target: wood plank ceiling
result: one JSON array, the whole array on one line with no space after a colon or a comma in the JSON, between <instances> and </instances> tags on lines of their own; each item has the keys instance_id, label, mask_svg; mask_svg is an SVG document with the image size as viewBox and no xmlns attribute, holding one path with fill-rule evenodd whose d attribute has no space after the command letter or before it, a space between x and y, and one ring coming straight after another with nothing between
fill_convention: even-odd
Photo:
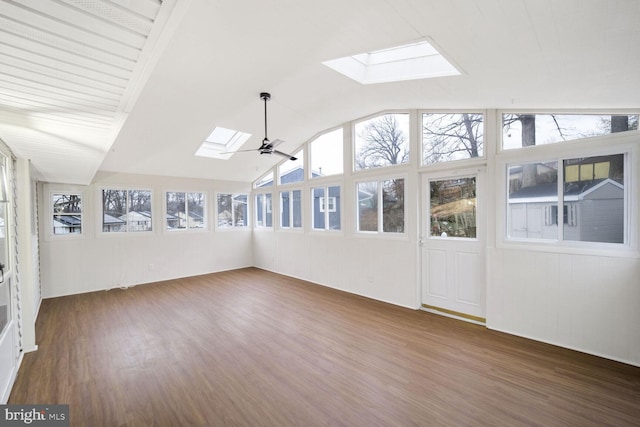
<instances>
[{"instance_id":1,"label":"wood plank ceiling","mask_svg":"<svg viewBox=\"0 0 640 427\"><path fill-rule=\"evenodd\" d=\"M156 0L57 0L53 1L31 0L2 0L0 4L0 137L18 156L30 159L40 179L83 184L89 183L117 135L166 40L161 30L166 27L177 2Z\"/></svg>"}]
</instances>

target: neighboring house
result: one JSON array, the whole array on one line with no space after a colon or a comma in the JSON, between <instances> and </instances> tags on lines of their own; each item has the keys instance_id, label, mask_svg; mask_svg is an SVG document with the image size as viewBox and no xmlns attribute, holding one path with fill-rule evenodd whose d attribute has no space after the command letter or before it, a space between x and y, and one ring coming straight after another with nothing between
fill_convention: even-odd
<instances>
[{"instance_id":1,"label":"neighboring house","mask_svg":"<svg viewBox=\"0 0 640 427\"><path fill-rule=\"evenodd\" d=\"M63 234L67 234L80 233L81 229L82 221L80 216L72 215L54 215L53 220L53 230L55 235Z\"/></svg>"},{"instance_id":2,"label":"neighboring house","mask_svg":"<svg viewBox=\"0 0 640 427\"><path fill-rule=\"evenodd\" d=\"M167 228L170 229L176 229L183 228L185 227L180 227L180 219L178 216L171 214L167 214L166 218L167 222Z\"/></svg>"},{"instance_id":3,"label":"neighboring house","mask_svg":"<svg viewBox=\"0 0 640 427\"><path fill-rule=\"evenodd\" d=\"M175 216L178 220L179 224L178 228L184 229L187 228L191 229L196 228L204 228L204 220L203 216L196 213L190 211L187 215L183 212L178 212Z\"/></svg>"},{"instance_id":4,"label":"neighboring house","mask_svg":"<svg viewBox=\"0 0 640 427\"><path fill-rule=\"evenodd\" d=\"M152 224L152 219L151 212L145 211L131 211L126 214L119 217L128 224L128 231L147 231L151 230Z\"/></svg>"},{"instance_id":5,"label":"neighboring house","mask_svg":"<svg viewBox=\"0 0 640 427\"><path fill-rule=\"evenodd\" d=\"M336 186L328 187L328 195L326 205L325 205L324 188L314 188L312 194L314 200L312 204L314 210L313 215L313 229L325 229L325 212L329 211L329 224L328 229L333 230L339 230L341 227L341 212L340 187Z\"/></svg>"},{"instance_id":6,"label":"neighboring house","mask_svg":"<svg viewBox=\"0 0 640 427\"><path fill-rule=\"evenodd\" d=\"M126 221L115 217L108 214L104 214L103 219L103 232L115 232L126 231Z\"/></svg>"},{"instance_id":7,"label":"neighboring house","mask_svg":"<svg viewBox=\"0 0 640 427\"><path fill-rule=\"evenodd\" d=\"M617 243L624 243L624 186L610 178L586 181L569 182L565 184L562 218L564 229L564 240ZM558 205L557 183L554 182L523 188L509 195L509 234L513 237L556 239L559 218Z\"/></svg>"}]
</instances>

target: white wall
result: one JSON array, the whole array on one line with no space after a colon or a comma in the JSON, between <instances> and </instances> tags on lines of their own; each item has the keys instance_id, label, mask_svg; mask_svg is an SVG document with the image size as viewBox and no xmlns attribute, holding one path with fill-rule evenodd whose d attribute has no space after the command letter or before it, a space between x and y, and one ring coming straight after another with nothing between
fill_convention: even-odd
<instances>
[{"instance_id":1,"label":"white wall","mask_svg":"<svg viewBox=\"0 0 640 427\"><path fill-rule=\"evenodd\" d=\"M181 178L99 173L90 186L83 187L59 184L41 184L40 194L41 258L42 293L45 298L127 286L244 267L252 265L251 233L249 229L236 231L232 230L215 231L215 192L248 192L250 187L247 183L200 180ZM105 234L99 233L100 205L100 189L105 185L113 188L152 189L154 218L153 231L149 233L123 233ZM168 232L163 229L164 190L207 192L208 230ZM50 215L49 199L52 191L83 191L84 232L82 236L51 236L47 225Z\"/></svg>"},{"instance_id":2,"label":"white wall","mask_svg":"<svg viewBox=\"0 0 640 427\"><path fill-rule=\"evenodd\" d=\"M490 251L489 258L492 271L488 285L487 327L640 366L640 261L633 257L618 257L561 253L542 253L538 251L510 249L495 249Z\"/></svg>"},{"instance_id":3,"label":"white wall","mask_svg":"<svg viewBox=\"0 0 640 427\"><path fill-rule=\"evenodd\" d=\"M315 233L277 232L261 230L254 232L254 262L258 267L360 295L406 307L417 308L419 304L416 280L416 269L415 240L403 240L325 235Z\"/></svg>"}]
</instances>

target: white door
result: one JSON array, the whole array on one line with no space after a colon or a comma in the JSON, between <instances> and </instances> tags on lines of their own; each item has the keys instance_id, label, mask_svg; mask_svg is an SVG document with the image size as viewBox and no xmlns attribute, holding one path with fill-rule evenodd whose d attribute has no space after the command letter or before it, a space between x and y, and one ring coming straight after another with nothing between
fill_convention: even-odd
<instances>
[{"instance_id":1,"label":"white door","mask_svg":"<svg viewBox=\"0 0 640 427\"><path fill-rule=\"evenodd\" d=\"M485 173L474 171L473 173L457 175L424 175L422 179L421 238L421 248L422 268L421 272L422 302L423 307L429 310L448 314L481 323L485 323L485 252L486 240L485 220L484 190Z\"/></svg>"}]
</instances>

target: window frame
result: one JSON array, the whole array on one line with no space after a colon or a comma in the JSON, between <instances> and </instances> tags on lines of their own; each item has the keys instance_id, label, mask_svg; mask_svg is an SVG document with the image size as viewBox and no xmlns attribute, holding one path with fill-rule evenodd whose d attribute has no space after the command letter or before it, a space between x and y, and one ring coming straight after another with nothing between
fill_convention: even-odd
<instances>
[{"instance_id":1,"label":"window frame","mask_svg":"<svg viewBox=\"0 0 640 427\"><path fill-rule=\"evenodd\" d=\"M492 116L488 110L478 109L418 109L417 114L418 142L419 158L417 162L418 166L421 170L443 169L447 169L461 167L467 167L471 164L477 163L480 164L486 164L488 157L488 150L492 148L492 144L488 143L487 133L491 134L490 120L492 120ZM482 127L483 125L483 145L482 156L474 157L463 159L450 160L436 163L424 163L424 142L423 123L424 114L481 114L483 117ZM459 165L464 164L464 166Z\"/></svg>"},{"instance_id":2,"label":"window frame","mask_svg":"<svg viewBox=\"0 0 640 427\"><path fill-rule=\"evenodd\" d=\"M510 148L504 149L503 116L507 114L553 115L636 115L640 115L640 110L623 110L619 109L588 111L571 109L565 110L560 109L554 110L520 109L507 109L503 110L496 110L496 138L497 143L495 149L498 154L516 152L523 150L535 150L545 146L556 147L561 147L581 142L598 144L600 141L613 139L617 140L640 135L640 124L637 129L625 131L562 141L552 143L521 147Z\"/></svg>"},{"instance_id":3,"label":"window frame","mask_svg":"<svg viewBox=\"0 0 640 427\"><path fill-rule=\"evenodd\" d=\"M163 190L163 231L172 234L190 232L205 232L209 230L208 211L208 192L206 191L173 190ZM167 195L169 193L185 193L185 214L187 218L186 222L187 226L183 228L168 229L168 218ZM189 227L188 214L188 195L198 193L204 195L203 212L203 227L199 228L195 227Z\"/></svg>"},{"instance_id":4,"label":"window frame","mask_svg":"<svg viewBox=\"0 0 640 427\"><path fill-rule=\"evenodd\" d=\"M253 200L253 211L254 219L252 228L255 230L274 230L275 221L273 215L273 199L274 191L265 191L255 192L255 190L252 194ZM260 196L265 197L269 194L271 202L270 205L266 205L263 201L263 210L262 215L265 219L267 214L271 214L271 225L261 225L258 220L260 216L257 211L262 207L258 204L257 199ZM266 187L271 189L274 187Z\"/></svg>"},{"instance_id":5,"label":"window frame","mask_svg":"<svg viewBox=\"0 0 640 427\"><path fill-rule=\"evenodd\" d=\"M220 191L215 193L214 201L215 205L215 230L224 232L229 231L251 229L251 205L250 201L251 197L251 193L241 192L224 192ZM231 214L233 219L235 214L234 199L238 196L246 196L247 200L247 205L245 223L244 225L238 225L232 220L231 226L219 226L220 219L219 217L220 213L218 209L218 198L223 195L227 196L231 196Z\"/></svg>"},{"instance_id":6,"label":"window frame","mask_svg":"<svg viewBox=\"0 0 640 427\"><path fill-rule=\"evenodd\" d=\"M310 210L310 230L313 232L318 232L322 233L326 232L333 233L343 233L344 228L343 217L343 202L344 196L343 185L338 182L330 182L317 185L310 185L308 195L309 193L309 199L308 206ZM315 228L315 218L314 191L318 189L323 189L324 193L323 200L328 199L334 199L334 210L328 210L326 211L322 209L324 202L319 205L319 212L323 214L324 218L324 228ZM332 229L330 226L330 213L335 213L339 214L340 228L336 229ZM329 196L329 188L338 187L340 195L340 200L336 200L337 197Z\"/></svg>"},{"instance_id":7,"label":"window frame","mask_svg":"<svg viewBox=\"0 0 640 427\"><path fill-rule=\"evenodd\" d=\"M278 204L279 208L278 223L278 229L285 231L302 231L304 228L304 190L300 187L291 188L287 186L287 188L278 191ZM294 226L294 200L293 193L297 191L300 193L300 226ZM289 225L284 227L283 222L284 209L283 204L283 194L287 193L289 197L289 205L288 209L289 221ZM273 206L273 199L272 204Z\"/></svg>"},{"instance_id":8,"label":"window frame","mask_svg":"<svg viewBox=\"0 0 640 427\"><path fill-rule=\"evenodd\" d=\"M96 209L96 216L97 220L96 233L99 236L148 236L156 233L158 227L157 224L157 213L154 205L155 201L155 197L153 189L145 186L120 186L115 185L111 186L100 186L96 188L97 193L96 202L98 209ZM129 224L127 221L127 229L123 231L104 231L103 192L104 190L125 191L127 194L127 199L130 191L148 191L150 195L151 219L151 229L143 231L133 231L129 230Z\"/></svg>"},{"instance_id":9,"label":"window frame","mask_svg":"<svg viewBox=\"0 0 640 427\"><path fill-rule=\"evenodd\" d=\"M637 211L638 203L637 193L639 144L640 137L636 131L618 133L555 144L548 144L507 150L498 153L496 162L497 178L501 180L502 191L496 194L497 212L496 243L497 247L502 248L520 247L545 252L639 257L637 224L639 219ZM508 212L508 168L510 164L519 164L558 161L558 209L565 204L564 195L564 160L570 159L624 154L624 243L616 243L564 240L564 220L558 220L558 239L540 239L514 238L509 236L510 219ZM499 111L498 117L501 124L503 111Z\"/></svg>"},{"instance_id":10,"label":"window frame","mask_svg":"<svg viewBox=\"0 0 640 427\"><path fill-rule=\"evenodd\" d=\"M47 233L45 234L47 238L52 240L84 238L87 234L87 223L86 219L87 213L87 202L84 191L70 190L59 190L54 188L47 191L48 197L47 202L48 208ZM52 199L55 194L74 195L80 196L81 204L82 205L80 217L81 217L80 233L76 233L58 234L54 233L54 222L53 218L55 214L53 207Z\"/></svg>"},{"instance_id":11,"label":"window frame","mask_svg":"<svg viewBox=\"0 0 640 427\"><path fill-rule=\"evenodd\" d=\"M400 168L410 168L415 161L415 155L413 152L415 144L412 139L414 135L412 131L415 126L413 122L413 115L411 109L399 109L397 110L383 110L367 116L359 118L350 122L350 133L349 140L351 157L350 161L352 174L356 175L363 174L387 174L389 170ZM357 159L356 143L357 137L356 126L361 123L386 115L391 115L394 114L406 114L408 118L408 127L406 131L407 138L406 146L408 151L408 158L406 162L400 163L360 169L356 169L356 157ZM343 138L343 148L345 143Z\"/></svg>"},{"instance_id":12,"label":"window frame","mask_svg":"<svg viewBox=\"0 0 640 427\"><path fill-rule=\"evenodd\" d=\"M355 203L354 207L355 221L355 235L360 236L371 236L397 238L407 239L409 235L408 230L407 205L407 191L408 177L406 174L390 175L385 175L358 178L353 181L354 187L354 197ZM383 194L383 182L394 180L401 179L404 181L403 186L403 232L398 232L384 231L384 217ZM376 181L377 213L377 230L360 230L360 200L358 199L359 193L359 184Z\"/></svg>"},{"instance_id":13,"label":"window frame","mask_svg":"<svg viewBox=\"0 0 640 427\"><path fill-rule=\"evenodd\" d=\"M350 142L350 138L346 138L345 131L345 126L343 125L337 127L331 128L318 133L311 138L306 144L308 156L307 155L306 164L308 167L305 177L307 181L311 182L322 179L333 179L344 175L344 156L345 150L344 148L346 143ZM313 168L313 144L325 135L339 131L342 133L342 141L340 153L340 160L341 172L328 175L313 176L314 171Z\"/></svg>"}]
</instances>

